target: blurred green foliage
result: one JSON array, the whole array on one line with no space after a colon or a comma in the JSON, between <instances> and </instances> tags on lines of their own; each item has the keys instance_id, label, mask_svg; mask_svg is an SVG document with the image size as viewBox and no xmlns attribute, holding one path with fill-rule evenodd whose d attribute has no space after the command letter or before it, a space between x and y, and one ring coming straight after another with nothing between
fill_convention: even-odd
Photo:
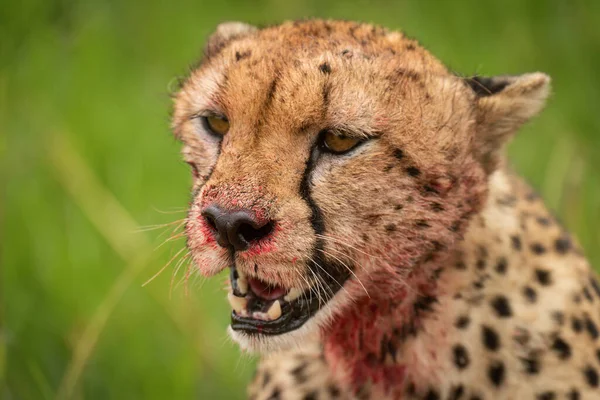
<instances>
[{"instance_id":1,"label":"blurred green foliage","mask_svg":"<svg viewBox=\"0 0 600 400\"><path fill-rule=\"evenodd\" d=\"M272 0L256 1L116 1L25 0L2 2L0 9L0 141L2 189L1 217L0 397L4 399L99 398L129 399L146 398L243 398L243 386L253 372L253 359L241 355L225 336L229 313L221 286L223 278L203 282L192 274L186 296L185 265L176 278L170 296L171 266L148 286L141 286L184 245L181 239L153 249L169 236L158 231L135 231L142 226L162 224L183 218L188 195L189 171L178 157L179 146L169 134L168 117L174 78L186 74L188 65L198 59L205 39L219 21L241 20L262 24L313 16L364 20L403 30L416 37L455 70L463 74L512 74L541 70L554 78L554 95L543 115L524 128L510 149L514 165L535 185L568 227L575 232L595 265L600 265L600 59L600 1L388 1Z\"/></svg>"}]
</instances>

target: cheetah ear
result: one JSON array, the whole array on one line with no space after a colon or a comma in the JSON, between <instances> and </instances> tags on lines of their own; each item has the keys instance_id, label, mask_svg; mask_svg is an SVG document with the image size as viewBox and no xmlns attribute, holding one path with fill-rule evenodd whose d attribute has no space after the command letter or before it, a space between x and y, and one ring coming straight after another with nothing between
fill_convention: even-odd
<instances>
[{"instance_id":1,"label":"cheetah ear","mask_svg":"<svg viewBox=\"0 0 600 400\"><path fill-rule=\"evenodd\" d=\"M477 149L477 153L485 168L490 172L495 169L501 157L503 146L513 135L518 128L541 111L550 92L550 77L543 73L538 72L514 76L500 76L488 78L480 77L471 78L466 81L476 94Z\"/></svg>"},{"instance_id":2,"label":"cheetah ear","mask_svg":"<svg viewBox=\"0 0 600 400\"><path fill-rule=\"evenodd\" d=\"M234 39L242 37L252 33L258 30L256 27L242 22L225 22L218 25L214 33L208 39L205 49L205 53L207 57L215 55L229 42Z\"/></svg>"}]
</instances>

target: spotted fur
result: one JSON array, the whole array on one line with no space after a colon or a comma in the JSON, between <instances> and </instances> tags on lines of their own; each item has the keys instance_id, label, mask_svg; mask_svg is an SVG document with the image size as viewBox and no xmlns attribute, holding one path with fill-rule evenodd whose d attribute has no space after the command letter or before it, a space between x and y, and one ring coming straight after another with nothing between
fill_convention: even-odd
<instances>
[{"instance_id":1,"label":"spotted fur","mask_svg":"<svg viewBox=\"0 0 600 400\"><path fill-rule=\"evenodd\" d=\"M184 143L183 158L195 168L193 196L186 228L189 249L200 273L211 276L234 263L240 271L277 285L318 291L326 305L297 331L273 337L231 332L242 348L266 354L248 391L252 399L531 399L600 399L600 286L575 240L564 230L533 191L506 167L502 148L520 126L540 111L549 92L549 78L542 73L486 78L457 77L415 41L400 33L355 22L310 20L257 29L241 23L222 24L208 42L204 59L176 96L173 130ZM233 254L216 244L200 214L205 207L213 203L250 210L257 219L275 221L274 233L247 250ZM319 133L329 129L366 140L349 153L339 157L319 151ZM228 116L231 130L220 140L207 134L197 123L197 116L206 110ZM327 276L344 280L342 287L324 286Z\"/></svg>"}]
</instances>

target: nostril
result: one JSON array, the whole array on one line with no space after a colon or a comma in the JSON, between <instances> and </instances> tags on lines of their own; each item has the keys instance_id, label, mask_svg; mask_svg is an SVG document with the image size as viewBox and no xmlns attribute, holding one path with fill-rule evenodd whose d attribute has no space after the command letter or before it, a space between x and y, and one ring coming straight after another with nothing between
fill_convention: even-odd
<instances>
[{"instance_id":1,"label":"nostril","mask_svg":"<svg viewBox=\"0 0 600 400\"><path fill-rule=\"evenodd\" d=\"M269 222L264 225L260 227L255 227L248 223L244 223L240 225L238 229L238 233L244 241L248 243L259 240L263 238L268 236L273 230L274 226L273 222Z\"/></svg>"},{"instance_id":2,"label":"nostril","mask_svg":"<svg viewBox=\"0 0 600 400\"><path fill-rule=\"evenodd\" d=\"M202 215L210 229L216 232L217 230L216 219L214 216L207 213L203 213Z\"/></svg>"}]
</instances>

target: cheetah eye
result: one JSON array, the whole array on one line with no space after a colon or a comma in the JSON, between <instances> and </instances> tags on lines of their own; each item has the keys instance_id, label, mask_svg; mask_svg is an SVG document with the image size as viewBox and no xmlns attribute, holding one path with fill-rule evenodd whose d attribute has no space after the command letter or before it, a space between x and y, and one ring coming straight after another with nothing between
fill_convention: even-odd
<instances>
[{"instance_id":1,"label":"cheetah eye","mask_svg":"<svg viewBox=\"0 0 600 400\"><path fill-rule=\"evenodd\" d=\"M221 116L211 115L212 116L202 117L206 127L214 134L219 136L223 136L228 132L229 128L229 122L226 118Z\"/></svg>"},{"instance_id":2,"label":"cheetah eye","mask_svg":"<svg viewBox=\"0 0 600 400\"><path fill-rule=\"evenodd\" d=\"M347 152L351 150L364 141L360 139L347 136L342 134L329 131L324 131L321 135L321 144L324 149L328 152L335 154L342 154Z\"/></svg>"}]
</instances>

